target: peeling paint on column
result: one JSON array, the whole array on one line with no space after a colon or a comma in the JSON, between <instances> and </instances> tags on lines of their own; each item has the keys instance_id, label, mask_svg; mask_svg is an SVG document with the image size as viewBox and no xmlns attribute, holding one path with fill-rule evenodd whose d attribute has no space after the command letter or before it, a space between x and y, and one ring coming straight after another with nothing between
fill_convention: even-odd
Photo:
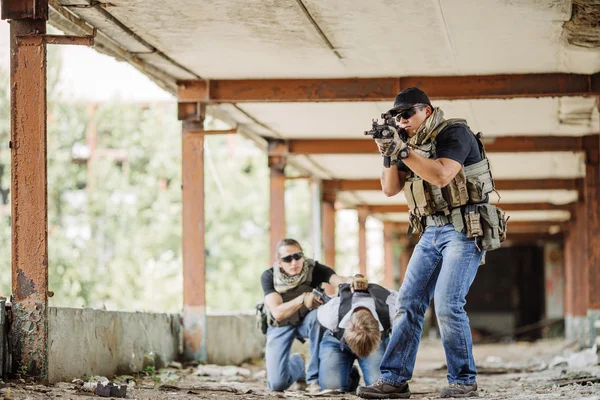
<instances>
[{"instance_id":1,"label":"peeling paint on column","mask_svg":"<svg viewBox=\"0 0 600 400\"><path fill-rule=\"evenodd\" d=\"M16 292L19 298L26 298L32 295L35 291L35 284L33 280L26 277L22 269L17 269L17 287Z\"/></svg>"},{"instance_id":2,"label":"peeling paint on column","mask_svg":"<svg viewBox=\"0 0 600 400\"><path fill-rule=\"evenodd\" d=\"M202 362L206 362L207 358L206 341L206 315L204 306L184 306L183 320L184 330L184 359L189 360L194 360Z\"/></svg>"},{"instance_id":3,"label":"peeling paint on column","mask_svg":"<svg viewBox=\"0 0 600 400\"><path fill-rule=\"evenodd\" d=\"M46 347L48 333L47 324L47 309L46 305L40 302L30 303L21 302L12 304L12 318L11 335L13 362L13 372L20 373L25 372L29 375L44 378L47 376L47 351L31 351L31 349L42 349Z\"/></svg>"}]
</instances>

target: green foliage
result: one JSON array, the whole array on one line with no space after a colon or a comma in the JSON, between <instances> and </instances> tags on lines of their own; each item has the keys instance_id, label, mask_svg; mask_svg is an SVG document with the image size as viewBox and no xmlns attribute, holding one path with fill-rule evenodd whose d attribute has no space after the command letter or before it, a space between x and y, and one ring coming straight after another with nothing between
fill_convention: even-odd
<instances>
[{"instance_id":1,"label":"green foliage","mask_svg":"<svg viewBox=\"0 0 600 400\"><path fill-rule=\"evenodd\" d=\"M180 312L183 304L182 257L181 124L176 118L176 104L155 104L147 106L114 101L96 106L62 98L56 88L60 70L60 56L49 51L47 162L48 187L49 289L56 293L50 300L50 306L90 307L138 311ZM272 257L269 253L269 174L266 155L246 139L235 135L207 137L205 142L206 292L208 310L249 309L261 298L260 275L270 264ZM10 215L10 195L10 173L8 72L0 71L0 208L0 245L0 291L0 295L9 295L11 290L11 238ZM310 255L310 187L306 180L287 181L286 202L288 235L299 240Z\"/></svg>"}]
</instances>

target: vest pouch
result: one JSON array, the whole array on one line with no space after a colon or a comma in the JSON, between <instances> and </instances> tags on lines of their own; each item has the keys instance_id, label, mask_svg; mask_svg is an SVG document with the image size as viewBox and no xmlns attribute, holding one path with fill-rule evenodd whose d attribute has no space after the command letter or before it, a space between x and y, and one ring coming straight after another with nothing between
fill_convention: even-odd
<instances>
[{"instance_id":1,"label":"vest pouch","mask_svg":"<svg viewBox=\"0 0 600 400\"><path fill-rule=\"evenodd\" d=\"M255 307L256 313L256 325L259 330L264 334L266 334L268 326L279 326L276 321L271 315L269 311L267 306L265 304L263 299L257 303Z\"/></svg>"},{"instance_id":2,"label":"vest pouch","mask_svg":"<svg viewBox=\"0 0 600 400\"><path fill-rule=\"evenodd\" d=\"M413 181L409 181L405 183L404 190L405 198L406 198L409 209L410 210L414 212L415 208L416 210L416 205L412 190Z\"/></svg>"},{"instance_id":3,"label":"vest pouch","mask_svg":"<svg viewBox=\"0 0 600 400\"><path fill-rule=\"evenodd\" d=\"M466 233L467 238L476 238L484 235L484 230L481 221L481 215L476 205L465 206L464 216Z\"/></svg>"},{"instance_id":4,"label":"vest pouch","mask_svg":"<svg viewBox=\"0 0 600 400\"><path fill-rule=\"evenodd\" d=\"M453 179L446 187L447 197L446 201L454 208L467 204L469 199L468 195L465 172L463 168L462 168Z\"/></svg>"},{"instance_id":5,"label":"vest pouch","mask_svg":"<svg viewBox=\"0 0 600 400\"><path fill-rule=\"evenodd\" d=\"M412 192L416 206L419 215L429 215L433 214L433 205L431 199L429 190L424 180L420 179L412 182Z\"/></svg>"},{"instance_id":6,"label":"vest pouch","mask_svg":"<svg viewBox=\"0 0 600 400\"><path fill-rule=\"evenodd\" d=\"M436 212L444 212L445 215L448 215L450 213L448 204L444 198L441 188L435 185L430 185L431 194L433 203L434 204L434 208Z\"/></svg>"},{"instance_id":7,"label":"vest pouch","mask_svg":"<svg viewBox=\"0 0 600 400\"><path fill-rule=\"evenodd\" d=\"M499 227L499 233L500 243L502 243L506 240L507 234L507 223L508 219L505 214L504 210L501 209L496 207L497 215L498 215Z\"/></svg>"},{"instance_id":8,"label":"vest pouch","mask_svg":"<svg viewBox=\"0 0 600 400\"><path fill-rule=\"evenodd\" d=\"M470 201L476 203L484 201L485 196L483 192L483 182L477 177L473 177L471 178L467 178L466 184L467 186L467 190Z\"/></svg>"},{"instance_id":9,"label":"vest pouch","mask_svg":"<svg viewBox=\"0 0 600 400\"><path fill-rule=\"evenodd\" d=\"M479 206L479 211L481 215L483 230L483 236L481 241L482 249L484 250L491 251L500 247L501 243L499 230L500 224L497 209L494 205L488 204L483 204Z\"/></svg>"},{"instance_id":10,"label":"vest pouch","mask_svg":"<svg viewBox=\"0 0 600 400\"><path fill-rule=\"evenodd\" d=\"M454 209L453 208L450 217L452 224L457 232L465 232L465 226L463 218L462 211L459 207Z\"/></svg>"},{"instance_id":11,"label":"vest pouch","mask_svg":"<svg viewBox=\"0 0 600 400\"><path fill-rule=\"evenodd\" d=\"M420 235L423 233L424 229L423 225L421 221L421 217L420 217L415 214L411 212L410 214L409 212L409 232L408 236L409 238L413 235L411 234L417 233Z\"/></svg>"}]
</instances>

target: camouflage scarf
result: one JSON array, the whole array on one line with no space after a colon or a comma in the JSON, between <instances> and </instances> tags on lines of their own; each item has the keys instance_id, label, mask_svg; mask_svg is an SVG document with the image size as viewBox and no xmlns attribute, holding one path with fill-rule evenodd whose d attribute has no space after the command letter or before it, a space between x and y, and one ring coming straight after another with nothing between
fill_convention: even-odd
<instances>
[{"instance_id":1,"label":"camouflage scarf","mask_svg":"<svg viewBox=\"0 0 600 400\"><path fill-rule=\"evenodd\" d=\"M289 275L276 263L273 265L274 279L274 286L275 290L279 293L285 293L299 286L305 282L308 276L309 269L314 266L314 260L310 259L305 259L303 264L303 268L299 274L293 276Z\"/></svg>"},{"instance_id":2,"label":"camouflage scarf","mask_svg":"<svg viewBox=\"0 0 600 400\"><path fill-rule=\"evenodd\" d=\"M433 113L424 121L417 131L414 137L409 138L407 143L420 154L429 158L434 151L434 144L438 133L447 126L458 123L467 124L465 119L451 119L445 120L443 111L439 107L433 108Z\"/></svg>"}]
</instances>

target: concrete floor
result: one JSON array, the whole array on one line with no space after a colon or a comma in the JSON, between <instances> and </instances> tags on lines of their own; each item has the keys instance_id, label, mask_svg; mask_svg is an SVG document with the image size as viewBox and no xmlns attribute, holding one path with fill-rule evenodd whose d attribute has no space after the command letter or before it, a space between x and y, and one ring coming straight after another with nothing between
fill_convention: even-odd
<instances>
[{"instance_id":1,"label":"concrete floor","mask_svg":"<svg viewBox=\"0 0 600 400\"><path fill-rule=\"evenodd\" d=\"M475 345L474 352L479 372L480 397L492 399L573 399L600 400L600 384L572 384L560 387L556 379L588 375L600 377L600 365L580 368L570 368L565 365L549 368L556 355L567 356L575 350L562 341L540 341L533 343L520 343ZM131 399L186 399L249 400L267 397L276 398L288 397L299 398L309 397L299 392L273 393L266 389L264 366L261 361L254 364L245 364L241 368L201 366L197 368L191 367L180 369L168 368L146 377L136 377L136 384L130 383L127 397ZM437 398L439 391L445 384L445 361L441 341L425 340L422 344L418 355L414 378L411 382L412 398L425 399ZM0 389L0 394L6 396L9 389L11 399L44 399L53 398L87 400L94 395L82 391L80 385L63 382L49 387L17 382L8 382L8 386ZM351 394L326 396L323 398L357 398ZM199 370L208 375L197 377ZM125 379L134 377L121 377Z\"/></svg>"}]
</instances>

